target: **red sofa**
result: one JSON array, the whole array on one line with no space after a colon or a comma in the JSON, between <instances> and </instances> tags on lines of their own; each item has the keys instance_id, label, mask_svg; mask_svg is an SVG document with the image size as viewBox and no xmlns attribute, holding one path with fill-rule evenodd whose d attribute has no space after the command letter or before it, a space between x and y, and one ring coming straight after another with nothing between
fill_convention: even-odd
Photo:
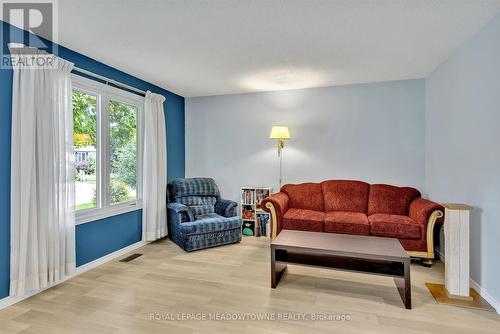
<instances>
[{"instance_id":1,"label":"red sofa","mask_svg":"<svg viewBox=\"0 0 500 334\"><path fill-rule=\"evenodd\" d=\"M369 184L361 181L341 180L330 180L319 183L287 184L282 187L280 192L265 198L262 203L264 210L271 213L273 238L283 229L338 233L398 238L402 245L410 256L421 258L424 265L431 265L434 258L434 250L433 233L435 224L443 221L444 209L441 205L422 198L418 190L408 187L399 187L382 184Z\"/></svg>"}]
</instances>

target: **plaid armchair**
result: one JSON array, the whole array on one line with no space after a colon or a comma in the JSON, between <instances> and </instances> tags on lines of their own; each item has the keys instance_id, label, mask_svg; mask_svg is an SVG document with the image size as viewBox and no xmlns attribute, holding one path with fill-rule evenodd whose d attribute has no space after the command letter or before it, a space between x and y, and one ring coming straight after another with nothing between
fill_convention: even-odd
<instances>
[{"instance_id":1,"label":"plaid armchair","mask_svg":"<svg viewBox=\"0 0 500 334\"><path fill-rule=\"evenodd\" d=\"M168 222L171 239L186 251L190 251L227 244L240 242L242 221L237 214L237 202L221 199L218 188L213 179L209 178L187 178L169 182L167 189L168 199Z\"/></svg>"}]
</instances>

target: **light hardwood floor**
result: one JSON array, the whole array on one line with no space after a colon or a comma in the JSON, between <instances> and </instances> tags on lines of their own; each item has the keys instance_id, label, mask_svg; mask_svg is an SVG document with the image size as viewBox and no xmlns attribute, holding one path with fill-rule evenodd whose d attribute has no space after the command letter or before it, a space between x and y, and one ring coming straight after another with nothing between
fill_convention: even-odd
<instances>
[{"instance_id":1,"label":"light hardwood floor","mask_svg":"<svg viewBox=\"0 0 500 334\"><path fill-rule=\"evenodd\" d=\"M423 283L443 281L443 266L439 263L428 269L414 263L411 267L413 310L405 310L396 288L391 278L294 266L289 266L277 289L270 289L270 263L269 238L244 238L243 243L189 253L183 251L170 241L166 240L147 245L135 251L145 255L128 263L112 261L10 307L0 311L0 333L261 333L462 333L500 333L500 317L496 313L437 305ZM206 316L239 312L274 316L294 314L348 314L350 321L275 320L211 321L151 320L151 316L177 316L191 314Z\"/></svg>"}]
</instances>

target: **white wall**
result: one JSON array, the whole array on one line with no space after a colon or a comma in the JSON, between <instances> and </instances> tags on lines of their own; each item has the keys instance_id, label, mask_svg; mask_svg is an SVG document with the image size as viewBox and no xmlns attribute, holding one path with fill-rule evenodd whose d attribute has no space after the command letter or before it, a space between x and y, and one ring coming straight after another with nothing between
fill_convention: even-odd
<instances>
[{"instance_id":1,"label":"white wall","mask_svg":"<svg viewBox=\"0 0 500 334\"><path fill-rule=\"evenodd\" d=\"M498 16L476 36L462 47L433 73L426 79L426 168L427 190L432 198L439 201L466 203L475 207L471 216L471 246L471 278L476 282L493 298L500 302L500 246L500 99L500 16Z\"/></svg>"},{"instance_id":2,"label":"white wall","mask_svg":"<svg viewBox=\"0 0 500 334\"><path fill-rule=\"evenodd\" d=\"M207 176L215 178L224 197L239 201L240 187L246 185L270 185L278 189L278 162L276 142L268 138L271 126L280 124L289 126L292 138L286 145L283 155L283 167L284 183L319 181L327 179L359 179L374 183L385 183L414 186L423 191L425 171L424 156L425 138L425 80L402 81L273 92L190 98L186 99L186 177Z\"/></svg>"}]
</instances>

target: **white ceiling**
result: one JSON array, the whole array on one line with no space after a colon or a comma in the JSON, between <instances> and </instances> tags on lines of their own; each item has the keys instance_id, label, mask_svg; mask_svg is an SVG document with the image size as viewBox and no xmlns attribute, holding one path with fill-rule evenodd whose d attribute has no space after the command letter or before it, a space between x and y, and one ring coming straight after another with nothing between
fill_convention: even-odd
<instances>
[{"instance_id":1,"label":"white ceiling","mask_svg":"<svg viewBox=\"0 0 500 334\"><path fill-rule=\"evenodd\" d=\"M460 45L477 32L500 11L500 0L349 0L311 1L288 0L192 1L60 0L59 40L61 44L107 64L186 97L350 84L426 77Z\"/></svg>"}]
</instances>

